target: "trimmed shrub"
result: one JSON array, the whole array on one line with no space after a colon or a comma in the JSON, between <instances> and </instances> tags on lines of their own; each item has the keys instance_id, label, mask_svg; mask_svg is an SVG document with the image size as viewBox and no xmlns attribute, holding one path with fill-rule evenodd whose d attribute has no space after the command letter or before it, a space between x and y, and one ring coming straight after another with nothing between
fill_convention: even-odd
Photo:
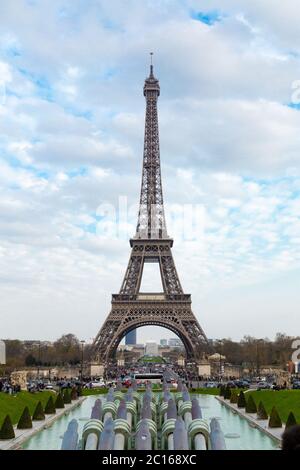
<instances>
[{"instance_id":1,"label":"trimmed shrub","mask_svg":"<svg viewBox=\"0 0 300 470\"><path fill-rule=\"evenodd\" d=\"M71 402L71 395L69 390L67 389L65 389L63 394L63 398L64 404L70 404Z\"/></svg>"},{"instance_id":2,"label":"trimmed shrub","mask_svg":"<svg viewBox=\"0 0 300 470\"><path fill-rule=\"evenodd\" d=\"M262 401L260 401L258 406L257 413L257 418L263 420L269 419L268 418L268 414L266 410Z\"/></svg>"},{"instance_id":3,"label":"trimmed shrub","mask_svg":"<svg viewBox=\"0 0 300 470\"><path fill-rule=\"evenodd\" d=\"M19 420L17 425L17 429L28 429L32 428L32 422L31 417L28 406L27 405L24 409L22 414Z\"/></svg>"},{"instance_id":4,"label":"trimmed shrub","mask_svg":"<svg viewBox=\"0 0 300 470\"><path fill-rule=\"evenodd\" d=\"M54 401L52 396L50 396L45 407L45 414L54 414L56 413Z\"/></svg>"},{"instance_id":5,"label":"trimmed shrub","mask_svg":"<svg viewBox=\"0 0 300 470\"><path fill-rule=\"evenodd\" d=\"M230 399L232 391L231 393L231 391L230 387L226 387L225 390L224 395L224 399Z\"/></svg>"},{"instance_id":6,"label":"trimmed shrub","mask_svg":"<svg viewBox=\"0 0 300 470\"><path fill-rule=\"evenodd\" d=\"M55 408L57 409L64 408L64 403L63 398L61 394L62 393L59 393L56 398L55 404Z\"/></svg>"},{"instance_id":7,"label":"trimmed shrub","mask_svg":"<svg viewBox=\"0 0 300 470\"><path fill-rule=\"evenodd\" d=\"M297 425L297 422L293 413L294 412L290 412L287 419L286 424L286 428L288 428L292 426Z\"/></svg>"},{"instance_id":8,"label":"trimmed shrub","mask_svg":"<svg viewBox=\"0 0 300 470\"><path fill-rule=\"evenodd\" d=\"M244 397L244 392L242 391L241 390L238 396L238 399L237 404L239 408L245 408L246 404L245 395Z\"/></svg>"},{"instance_id":9,"label":"trimmed shrub","mask_svg":"<svg viewBox=\"0 0 300 470\"><path fill-rule=\"evenodd\" d=\"M77 391L75 387L74 386L71 390L71 400L75 400L79 398L78 397Z\"/></svg>"},{"instance_id":10,"label":"trimmed shrub","mask_svg":"<svg viewBox=\"0 0 300 470\"><path fill-rule=\"evenodd\" d=\"M80 386L78 386L77 391L78 397L82 396L82 387Z\"/></svg>"},{"instance_id":11,"label":"trimmed shrub","mask_svg":"<svg viewBox=\"0 0 300 470\"><path fill-rule=\"evenodd\" d=\"M222 385L221 384L220 391L220 396L224 397L225 393L225 387Z\"/></svg>"},{"instance_id":12,"label":"trimmed shrub","mask_svg":"<svg viewBox=\"0 0 300 470\"><path fill-rule=\"evenodd\" d=\"M9 415L6 415L0 430L0 439L13 439L15 436L15 434L11 419Z\"/></svg>"},{"instance_id":13,"label":"trimmed shrub","mask_svg":"<svg viewBox=\"0 0 300 470\"><path fill-rule=\"evenodd\" d=\"M231 390L230 403L237 403L238 399L238 392L235 390Z\"/></svg>"},{"instance_id":14,"label":"trimmed shrub","mask_svg":"<svg viewBox=\"0 0 300 470\"><path fill-rule=\"evenodd\" d=\"M246 404L245 411L248 413L256 413L257 411L257 407L252 395L250 395L248 399Z\"/></svg>"},{"instance_id":15,"label":"trimmed shrub","mask_svg":"<svg viewBox=\"0 0 300 470\"><path fill-rule=\"evenodd\" d=\"M282 427L282 422L280 417L275 406L272 409L269 420L269 422L268 424L270 428L277 428Z\"/></svg>"},{"instance_id":16,"label":"trimmed shrub","mask_svg":"<svg viewBox=\"0 0 300 470\"><path fill-rule=\"evenodd\" d=\"M32 417L33 420L38 420L36 421L44 420L45 418L45 416L43 408L41 402L39 401L36 406L35 410Z\"/></svg>"}]
</instances>

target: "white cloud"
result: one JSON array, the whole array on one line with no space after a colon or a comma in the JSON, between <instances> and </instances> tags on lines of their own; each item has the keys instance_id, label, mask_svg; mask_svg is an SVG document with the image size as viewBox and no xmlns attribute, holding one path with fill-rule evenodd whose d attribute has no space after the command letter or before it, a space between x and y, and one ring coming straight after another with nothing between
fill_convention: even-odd
<instances>
[{"instance_id":1,"label":"white cloud","mask_svg":"<svg viewBox=\"0 0 300 470\"><path fill-rule=\"evenodd\" d=\"M161 0L157 2L115 1L70 2L61 11L61 2L45 0L43 4L18 0L18 16L15 2L2 2L0 36L0 80L5 82L7 90L5 104L0 99L0 263L1 315L5 314L5 336L41 337L52 338L70 330L87 338L93 337L110 309L110 293L119 290L129 254L129 247L123 239L106 240L95 233L98 206L104 203L117 204L119 196L127 195L129 205L138 202L140 187L144 121L143 81L148 65L147 51L154 50L155 72L160 77L161 93L159 104L163 185L167 205L182 203L197 205L202 224L197 239L181 240L182 229L169 234L175 236L174 255L184 287L193 294L193 306L209 336L241 336L246 333L271 336L279 329L294 333L295 325L287 325L285 313L297 319L294 306L299 304L299 289L293 288L300 269L299 249L300 217L299 189L300 147L300 112L287 106L291 100L292 84L299 76L299 32L295 2L287 1L283 9L279 1L179 1ZM198 11L220 10L225 15L211 27L189 17L191 9ZM122 221L122 233L134 231L136 213L133 209L130 221ZM281 298L275 302L271 287L263 291L266 284L273 287Z\"/></svg>"},{"instance_id":2,"label":"white cloud","mask_svg":"<svg viewBox=\"0 0 300 470\"><path fill-rule=\"evenodd\" d=\"M0 64L0 83L3 84L9 83L12 79L12 77L9 64L6 63L1 61Z\"/></svg>"}]
</instances>

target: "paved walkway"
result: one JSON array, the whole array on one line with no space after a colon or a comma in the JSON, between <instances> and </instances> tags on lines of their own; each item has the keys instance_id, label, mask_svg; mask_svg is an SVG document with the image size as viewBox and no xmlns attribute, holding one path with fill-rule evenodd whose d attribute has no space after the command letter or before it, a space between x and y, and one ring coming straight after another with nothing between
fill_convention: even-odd
<instances>
[{"instance_id":1,"label":"paved walkway","mask_svg":"<svg viewBox=\"0 0 300 470\"><path fill-rule=\"evenodd\" d=\"M268 428L268 420L263 420L257 419L256 413L252 414L246 413L244 409L238 408L237 404L231 403L227 400L224 400L224 398L219 396L214 397L223 405L232 410L233 412L238 414L249 422L250 425L260 430L278 442L279 445L281 445L282 437L285 427L277 428Z\"/></svg>"},{"instance_id":2,"label":"paved walkway","mask_svg":"<svg viewBox=\"0 0 300 470\"><path fill-rule=\"evenodd\" d=\"M46 419L42 421L33 421L33 426L31 429L23 430L18 430L14 425L15 435L16 436L14 439L6 440L0 440L0 450L13 450L20 449L24 442L34 435L42 430L47 428L51 426L55 421L65 414L67 414L76 407L80 406L82 402L87 398L85 397L80 397L79 399L70 404L65 404L65 407L62 409L57 409L55 415L46 415Z\"/></svg>"}]
</instances>

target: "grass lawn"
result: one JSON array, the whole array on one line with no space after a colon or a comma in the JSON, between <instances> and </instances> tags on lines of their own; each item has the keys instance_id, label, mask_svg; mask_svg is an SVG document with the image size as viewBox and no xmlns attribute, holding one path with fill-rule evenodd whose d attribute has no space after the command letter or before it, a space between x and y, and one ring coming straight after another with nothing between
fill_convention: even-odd
<instances>
[{"instance_id":1,"label":"grass lawn","mask_svg":"<svg viewBox=\"0 0 300 470\"><path fill-rule=\"evenodd\" d=\"M94 389L83 389L82 392L82 396L86 396L95 395L104 394L108 393L109 388L96 388ZM162 388L160 387L156 387L151 390L155 393L156 392L162 392ZM147 390L144 388L138 388L136 391L140 393L143 393ZM121 391L125 394L128 390L127 388L123 388ZM172 389L169 391L173 392L176 392L176 389Z\"/></svg>"},{"instance_id":2,"label":"grass lawn","mask_svg":"<svg viewBox=\"0 0 300 470\"><path fill-rule=\"evenodd\" d=\"M189 389L190 393L195 394L193 393L201 394L218 395L220 394L220 389L216 387L214 388L195 388Z\"/></svg>"},{"instance_id":3,"label":"grass lawn","mask_svg":"<svg viewBox=\"0 0 300 470\"><path fill-rule=\"evenodd\" d=\"M298 423L300 423L300 390L284 390L280 391L264 390L259 391L250 391L245 394L246 400L251 393L257 406L261 400L262 401L269 416L273 406L275 406L277 410L282 421L286 422L288 415L292 410Z\"/></svg>"},{"instance_id":4,"label":"grass lawn","mask_svg":"<svg viewBox=\"0 0 300 470\"><path fill-rule=\"evenodd\" d=\"M218 388L198 388L194 389L189 389L190 393L195 394L195 393L200 394L202 394L219 395L220 389ZM100 388L98 389L83 389L82 391L82 395L85 396L102 394L106 394L108 392L108 388ZM154 386L152 390L154 393L157 392L162 392L162 390L161 386ZM145 388L139 388L138 387L137 392L143 393L145 392ZM172 392L177 394L177 390L174 388L169 390ZM124 388L122 392L126 393L128 389Z\"/></svg>"},{"instance_id":5,"label":"grass lawn","mask_svg":"<svg viewBox=\"0 0 300 470\"><path fill-rule=\"evenodd\" d=\"M14 425L17 423L25 407L28 406L31 416L33 413L36 405L40 400L44 408L46 404L50 395L56 397L54 393L50 391L46 391L34 393L30 393L25 391L21 391L15 396L0 392L0 426L1 426L6 415L9 414Z\"/></svg>"},{"instance_id":6,"label":"grass lawn","mask_svg":"<svg viewBox=\"0 0 300 470\"><path fill-rule=\"evenodd\" d=\"M92 389L84 388L82 390L82 396L86 396L95 395L104 394L108 393L108 388L96 388Z\"/></svg>"}]
</instances>

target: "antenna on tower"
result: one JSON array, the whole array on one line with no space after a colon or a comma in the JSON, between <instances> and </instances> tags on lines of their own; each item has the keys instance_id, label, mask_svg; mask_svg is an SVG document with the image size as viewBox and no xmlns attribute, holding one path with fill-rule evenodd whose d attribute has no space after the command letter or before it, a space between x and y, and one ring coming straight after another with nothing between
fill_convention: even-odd
<instances>
[{"instance_id":1,"label":"antenna on tower","mask_svg":"<svg viewBox=\"0 0 300 470\"><path fill-rule=\"evenodd\" d=\"M151 52L150 53L150 74L152 77L153 73L153 54L155 53Z\"/></svg>"}]
</instances>

